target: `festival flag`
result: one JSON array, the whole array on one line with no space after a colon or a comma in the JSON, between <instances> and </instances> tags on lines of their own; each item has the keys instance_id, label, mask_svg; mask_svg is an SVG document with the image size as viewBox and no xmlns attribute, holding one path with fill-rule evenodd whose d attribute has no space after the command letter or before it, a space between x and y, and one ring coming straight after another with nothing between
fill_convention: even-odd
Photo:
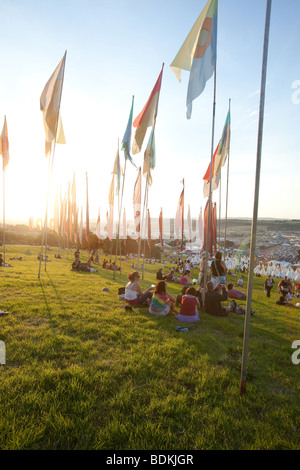
<instances>
[{"instance_id":1,"label":"festival flag","mask_svg":"<svg viewBox=\"0 0 300 470\"><path fill-rule=\"evenodd\" d=\"M44 126L46 139L45 140L45 151L46 157L50 154L52 145L55 140L60 141L59 143L64 143L61 141L65 141L63 133L62 124L59 119L59 115L62 91L65 67L66 51L63 57L45 86L40 99L40 108L43 113Z\"/></svg>"},{"instance_id":2,"label":"festival flag","mask_svg":"<svg viewBox=\"0 0 300 470\"><path fill-rule=\"evenodd\" d=\"M6 116L4 118L4 123L1 135L0 144L0 154L2 155L3 163L3 172L4 172L9 162L9 145L8 134Z\"/></svg>"},{"instance_id":3,"label":"festival flag","mask_svg":"<svg viewBox=\"0 0 300 470\"><path fill-rule=\"evenodd\" d=\"M227 114L226 120L224 126L221 138L218 145L214 164L214 174L212 175L216 176L219 172L221 168L225 165L227 157L229 152L230 142L230 109Z\"/></svg>"},{"instance_id":4,"label":"festival flag","mask_svg":"<svg viewBox=\"0 0 300 470\"><path fill-rule=\"evenodd\" d=\"M151 249L151 221L150 212L148 208L147 211L147 220L148 236L148 244L150 251Z\"/></svg>"},{"instance_id":5,"label":"festival flag","mask_svg":"<svg viewBox=\"0 0 300 470\"><path fill-rule=\"evenodd\" d=\"M118 196L120 189L121 176L123 176L123 171L120 162L119 151L119 147L115 158L114 166L112 174L116 175L117 177L117 184L116 193Z\"/></svg>"},{"instance_id":6,"label":"festival flag","mask_svg":"<svg viewBox=\"0 0 300 470\"><path fill-rule=\"evenodd\" d=\"M33 229L33 217L30 217L29 220L29 230L32 231Z\"/></svg>"},{"instance_id":7,"label":"festival flag","mask_svg":"<svg viewBox=\"0 0 300 470\"><path fill-rule=\"evenodd\" d=\"M141 228L140 226L141 212L140 214L141 208L141 166L138 170L138 173L134 188L133 199L134 217L136 233L137 237L137 241L139 241L140 237L140 232Z\"/></svg>"},{"instance_id":8,"label":"festival flag","mask_svg":"<svg viewBox=\"0 0 300 470\"><path fill-rule=\"evenodd\" d=\"M206 251L207 240L207 236L209 236L209 243L208 252L213 256L214 252L216 249L216 232L217 234L216 225L216 203L211 202L210 219L210 232L208 235L208 224L209 204L209 200L207 200L207 201L204 212L204 240L203 247Z\"/></svg>"},{"instance_id":9,"label":"festival flag","mask_svg":"<svg viewBox=\"0 0 300 470\"><path fill-rule=\"evenodd\" d=\"M159 219L159 225L160 239L161 247L163 247L163 214L162 207L160 212Z\"/></svg>"},{"instance_id":10,"label":"festival flag","mask_svg":"<svg viewBox=\"0 0 300 470\"><path fill-rule=\"evenodd\" d=\"M125 159L128 159L136 168L136 166L130 154L131 141L132 125L133 118L133 114L134 96L132 98L132 102L131 109L127 125L124 136L123 137L122 144L122 148L120 149L124 150L124 153Z\"/></svg>"},{"instance_id":11,"label":"festival flag","mask_svg":"<svg viewBox=\"0 0 300 470\"><path fill-rule=\"evenodd\" d=\"M212 76L216 66L217 44L217 24L218 0L208 0L208 1L177 54L170 67L174 72L178 80L181 81L181 69L190 71L189 81L187 95L187 118L190 119L192 111L192 101L202 93L208 80Z\"/></svg>"},{"instance_id":12,"label":"festival flag","mask_svg":"<svg viewBox=\"0 0 300 470\"><path fill-rule=\"evenodd\" d=\"M143 175L146 179L148 173L148 183L151 187L152 183L152 177L151 172L155 167L155 143L154 128L152 128L147 147L144 153ZM148 172L148 167L149 169L149 175Z\"/></svg>"},{"instance_id":13,"label":"festival flag","mask_svg":"<svg viewBox=\"0 0 300 470\"><path fill-rule=\"evenodd\" d=\"M219 143L218 145L213 156L213 166L212 175L213 175L212 179L211 190L212 192L216 189L218 188L220 180L220 170L216 175L215 170L215 162L217 153L219 148ZM210 180L210 176L211 164L209 163L207 170L203 178L204 182L203 189L203 194L204 198L208 197L209 195Z\"/></svg>"},{"instance_id":14,"label":"festival flag","mask_svg":"<svg viewBox=\"0 0 300 470\"><path fill-rule=\"evenodd\" d=\"M112 180L109 192L109 206L108 225L108 237L110 241L112 240L113 236L113 222L114 202L114 173L112 179Z\"/></svg>"},{"instance_id":15,"label":"festival flag","mask_svg":"<svg viewBox=\"0 0 300 470\"><path fill-rule=\"evenodd\" d=\"M88 176L86 171L86 220L85 237L88 244L89 245L90 238L89 237L89 208L88 191Z\"/></svg>"},{"instance_id":16,"label":"festival flag","mask_svg":"<svg viewBox=\"0 0 300 470\"><path fill-rule=\"evenodd\" d=\"M99 241L100 239L100 206L98 210L98 215L96 227L96 234Z\"/></svg>"},{"instance_id":17,"label":"festival flag","mask_svg":"<svg viewBox=\"0 0 300 470\"><path fill-rule=\"evenodd\" d=\"M139 153L141 150L145 135L148 127L153 126L155 122L157 114L159 97L162 79L162 76L164 64L155 85L147 102L140 114L136 118L133 123L133 127L136 127L137 129L135 133L134 140L132 147L132 153L135 154Z\"/></svg>"}]
</instances>

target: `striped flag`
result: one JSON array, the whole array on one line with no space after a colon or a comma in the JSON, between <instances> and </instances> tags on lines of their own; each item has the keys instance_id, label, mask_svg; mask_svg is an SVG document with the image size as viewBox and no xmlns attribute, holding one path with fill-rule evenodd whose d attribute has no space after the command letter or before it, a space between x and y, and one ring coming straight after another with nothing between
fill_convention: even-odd
<instances>
[{"instance_id":1,"label":"striped flag","mask_svg":"<svg viewBox=\"0 0 300 470\"><path fill-rule=\"evenodd\" d=\"M140 226L141 212L140 214L141 208L141 166L138 170L138 173L134 188L133 198L134 218L137 239L139 242L141 226L140 228Z\"/></svg>"},{"instance_id":2,"label":"striped flag","mask_svg":"<svg viewBox=\"0 0 300 470\"><path fill-rule=\"evenodd\" d=\"M229 153L230 141L230 120L231 122L230 115L230 110L229 108L224 126L221 138L218 145L214 164L214 176L216 176L219 172L221 168L225 165L227 157Z\"/></svg>"},{"instance_id":3,"label":"striped flag","mask_svg":"<svg viewBox=\"0 0 300 470\"><path fill-rule=\"evenodd\" d=\"M148 182L151 187L152 183L152 177L151 172L155 167L155 143L154 128L152 128L147 147L144 153L143 175L146 179L148 173ZM149 170L149 175L148 172L148 168Z\"/></svg>"},{"instance_id":4,"label":"striped flag","mask_svg":"<svg viewBox=\"0 0 300 470\"><path fill-rule=\"evenodd\" d=\"M163 70L164 64L158 78L147 102L140 114L136 118L133 123L133 127L136 127L137 129L135 133L134 140L132 147L132 153L135 154L139 153L141 150L145 135L148 127L153 126L155 122L157 114L159 97L161 87L162 77Z\"/></svg>"},{"instance_id":5,"label":"striped flag","mask_svg":"<svg viewBox=\"0 0 300 470\"><path fill-rule=\"evenodd\" d=\"M189 81L187 95L187 118L190 119L192 111L192 101L202 93L206 85L207 80L212 76L216 66L217 44L217 24L218 0L209 0L200 15L196 21L175 58L170 66L179 81L181 80L181 69L190 71Z\"/></svg>"},{"instance_id":6,"label":"striped flag","mask_svg":"<svg viewBox=\"0 0 300 470\"><path fill-rule=\"evenodd\" d=\"M119 194L120 189L121 177L122 175L123 177L123 171L120 163L119 150L120 149L118 149L115 160L112 174L116 175L117 179L117 183L116 194Z\"/></svg>"}]
</instances>

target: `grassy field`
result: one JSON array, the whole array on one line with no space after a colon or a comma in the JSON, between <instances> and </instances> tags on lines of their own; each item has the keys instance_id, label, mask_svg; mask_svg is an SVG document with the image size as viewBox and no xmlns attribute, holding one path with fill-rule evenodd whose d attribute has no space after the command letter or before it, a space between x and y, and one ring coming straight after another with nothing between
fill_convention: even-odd
<instances>
[{"instance_id":1,"label":"grassy field","mask_svg":"<svg viewBox=\"0 0 300 470\"><path fill-rule=\"evenodd\" d=\"M175 329L179 322L172 315L162 318L152 317L145 308L135 312L126 312L118 298L118 288L125 285L132 262L122 263L123 272L114 274L97 266L97 273L82 273L70 271L75 250L64 251L62 260L54 258L55 250L48 252L50 261L38 280L38 247L8 245L6 249L6 259L13 267L0 268L0 310L9 310L9 315L0 318L0 339L6 344L6 365L0 365L0 449L29 449L183 450L218 449L300 449L300 366L292 363L292 342L300 339L299 310L274 305L279 296L275 287L269 300L263 292L264 278L254 278L253 307L256 314L251 318L247 394L241 398L239 390L244 324L244 317L233 313L226 318L216 318L200 312L201 322L189 327L189 333L177 333ZM160 265L146 264L145 276L141 283L144 288L155 282L155 273ZM180 286L169 284L169 291L175 295L180 292ZM87 260L87 253L81 253L81 260ZM23 261L8 259L23 256ZM109 292L101 291L108 286ZM238 278L228 277L234 282Z\"/></svg>"}]
</instances>

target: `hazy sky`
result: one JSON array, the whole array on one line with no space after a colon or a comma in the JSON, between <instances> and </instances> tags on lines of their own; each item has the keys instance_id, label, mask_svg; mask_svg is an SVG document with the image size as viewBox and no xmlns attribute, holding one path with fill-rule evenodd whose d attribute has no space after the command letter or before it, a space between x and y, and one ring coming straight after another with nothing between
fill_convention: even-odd
<instances>
[{"instance_id":1,"label":"hazy sky","mask_svg":"<svg viewBox=\"0 0 300 470\"><path fill-rule=\"evenodd\" d=\"M102 221L106 218L111 177L119 139L120 146L128 120L133 94L135 98L134 118L141 112L165 62L156 127L156 166L149 194L149 209L152 217L158 217L161 206L165 217L174 217L182 187L181 180L185 179L185 205L190 205L192 218L198 218L200 207L204 207L202 179L210 161L213 93L213 78L209 80L203 94L194 101L191 121L186 119L186 96L189 73L183 71L180 84L169 66L204 6L206 0L114 0L0 0L1 21L0 76L0 128L6 114L10 146L10 161L6 173L6 221L41 217L45 215L48 166L44 153L44 132L39 100L44 87L67 49L67 53L61 112L67 145L56 146L50 201L51 212L56 186L61 185L63 194L76 171L78 205L85 207L85 174L88 173L89 185L90 217L96 219L99 205ZM218 23L217 93L214 148L220 138L231 98L231 139L228 217L252 217L253 209L257 140L259 99L266 1L219 0ZM273 0L271 18L259 204L259 217L300 218L299 187L300 71L299 49L300 39L300 2L296 0ZM132 198L137 169L127 163L124 200L128 220L133 217ZM225 213L226 165L222 171L222 217ZM134 157L137 166L141 166L148 137L147 133L142 152ZM212 196L219 206L219 189ZM0 213L2 213L2 191L0 191ZM124 167L124 155L121 151L121 162ZM144 196L145 178L141 192Z\"/></svg>"}]
</instances>

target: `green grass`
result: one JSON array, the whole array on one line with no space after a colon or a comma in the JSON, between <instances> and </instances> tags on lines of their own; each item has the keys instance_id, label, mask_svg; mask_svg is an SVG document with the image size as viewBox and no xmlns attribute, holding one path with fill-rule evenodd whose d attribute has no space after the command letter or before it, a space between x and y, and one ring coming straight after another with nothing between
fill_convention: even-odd
<instances>
[{"instance_id":1,"label":"green grass","mask_svg":"<svg viewBox=\"0 0 300 470\"><path fill-rule=\"evenodd\" d=\"M174 330L179 323L172 315L160 319L152 316L144 309L130 313L121 308L122 303L118 299L118 288L125 285L132 262L122 263L123 273L117 272L115 281L112 272L96 266L97 274L71 272L74 250L64 251L62 260L54 259L55 249L48 253L51 260L38 278L38 247L8 245L6 249L6 260L14 266L0 269L0 309L10 311L8 316L0 318L0 339L6 344L6 365L0 365L0 449L29 449L182 450L215 449L300 449L300 380L300 367L291 363L292 341L300 339L299 318L300 310L274 305L279 296L275 286L269 300L263 292L264 278L254 278L253 305L256 313L251 319L247 389L247 394L241 398L239 390L244 324L244 317L233 313L226 318L212 317L200 311L201 322L189 326L189 333L178 333ZM158 265L146 264L145 279L140 283L145 288L154 282ZM180 292L180 286L170 284L170 292L175 295ZM23 255L24 261L8 260ZM102 287L109 287L110 292L103 292ZM81 259L87 259L87 253L82 253Z\"/></svg>"}]
</instances>

